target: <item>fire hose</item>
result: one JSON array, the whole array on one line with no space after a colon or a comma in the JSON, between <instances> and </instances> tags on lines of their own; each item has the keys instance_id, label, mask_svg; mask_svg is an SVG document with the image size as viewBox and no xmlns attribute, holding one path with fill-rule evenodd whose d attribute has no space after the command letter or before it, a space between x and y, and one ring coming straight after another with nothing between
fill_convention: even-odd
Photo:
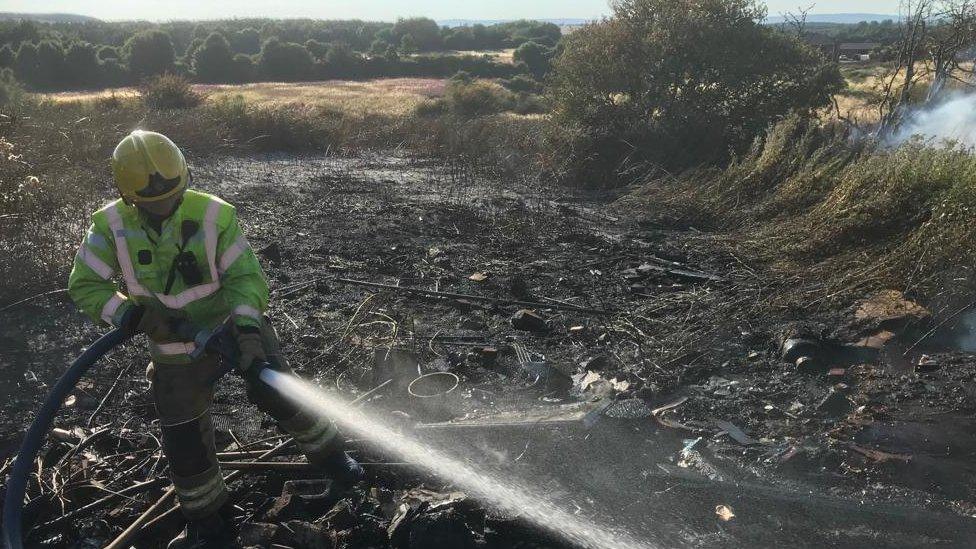
<instances>
[{"instance_id":1,"label":"fire hose","mask_svg":"<svg viewBox=\"0 0 976 549\"><path fill-rule=\"evenodd\" d=\"M4 546L8 549L23 549L22 519L26 489L33 465L57 414L65 400L80 380L100 358L133 336L122 329L116 328L102 336L75 360L50 391L25 436L10 472L7 483L2 516ZM233 370L236 362L236 347L227 343L227 330L223 326L214 331L200 331L189 325L185 324L177 328L177 333L188 336L197 343L197 356L206 352L218 353L224 360L224 366L214 381Z\"/></svg>"}]
</instances>

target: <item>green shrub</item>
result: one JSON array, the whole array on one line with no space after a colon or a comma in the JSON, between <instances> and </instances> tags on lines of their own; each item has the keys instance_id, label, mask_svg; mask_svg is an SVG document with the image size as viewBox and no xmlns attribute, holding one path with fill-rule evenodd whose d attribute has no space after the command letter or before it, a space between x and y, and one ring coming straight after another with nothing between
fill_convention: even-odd
<instances>
[{"instance_id":1,"label":"green shrub","mask_svg":"<svg viewBox=\"0 0 976 549\"><path fill-rule=\"evenodd\" d=\"M207 113L215 124L224 126L236 140L247 143L258 150L269 151L293 151L324 150L334 145L341 146L336 137L335 127L341 120L341 116L322 107L294 103L263 105L257 106L248 104L241 95L215 101L210 105Z\"/></svg>"},{"instance_id":2,"label":"green shrub","mask_svg":"<svg viewBox=\"0 0 976 549\"><path fill-rule=\"evenodd\" d=\"M524 63L527 68L532 75L539 79L543 79L549 71L551 60L554 54L554 49L545 46L530 40L525 42L516 49L513 54L513 60L518 63Z\"/></svg>"},{"instance_id":3,"label":"green shrub","mask_svg":"<svg viewBox=\"0 0 976 549\"><path fill-rule=\"evenodd\" d=\"M549 112L549 105L545 98L536 94L528 93L517 93L514 105L512 108L513 112L524 115L535 114L544 114Z\"/></svg>"},{"instance_id":4,"label":"green shrub","mask_svg":"<svg viewBox=\"0 0 976 549\"><path fill-rule=\"evenodd\" d=\"M315 62L308 50L300 44L288 42L283 42L276 38L272 38L265 42L261 50L259 66L261 71L264 76L273 80L290 81L299 81L309 79L314 73Z\"/></svg>"},{"instance_id":5,"label":"green shrub","mask_svg":"<svg viewBox=\"0 0 976 549\"><path fill-rule=\"evenodd\" d=\"M704 164L725 162L736 153L741 153L773 122L795 110L804 111L827 105L832 94L844 84L836 66L794 37L760 23L766 12L752 0L622 0L613 3L613 18L589 25L568 36L562 53L556 58L550 77L550 93L562 151L567 158L566 173L578 182L612 184L630 183L643 172L643 166L654 165L675 171Z\"/></svg>"},{"instance_id":6,"label":"green shrub","mask_svg":"<svg viewBox=\"0 0 976 549\"><path fill-rule=\"evenodd\" d=\"M204 101L205 96L194 90L191 83L186 77L172 74L164 74L144 80L140 88L145 103L149 108L162 110L173 109L184 109L196 107Z\"/></svg>"},{"instance_id":7,"label":"green shrub","mask_svg":"<svg viewBox=\"0 0 976 549\"><path fill-rule=\"evenodd\" d=\"M509 110L514 106L514 99L512 94L496 83L484 80L477 80L467 81L455 79L450 81L445 91L445 99L448 110L453 114L462 117L476 117L490 115Z\"/></svg>"},{"instance_id":8,"label":"green shrub","mask_svg":"<svg viewBox=\"0 0 976 549\"><path fill-rule=\"evenodd\" d=\"M518 93L531 93L536 94L542 91L542 85L538 81L531 77L524 75L516 75L510 79L499 81L502 85L511 91Z\"/></svg>"},{"instance_id":9,"label":"green shrub","mask_svg":"<svg viewBox=\"0 0 976 549\"><path fill-rule=\"evenodd\" d=\"M15 78L12 70L8 68L0 69L0 107L8 107L15 106L22 102L27 96L26 92Z\"/></svg>"},{"instance_id":10,"label":"green shrub","mask_svg":"<svg viewBox=\"0 0 976 549\"><path fill-rule=\"evenodd\" d=\"M131 74L137 78L143 78L158 75L174 71L175 53L171 38L167 32L159 30L145 30L137 33L127 40L123 47L123 53Z\"/></svg>"},{"instance_id":11,"label":"green shrub","mask_svg":"<svg viewBox=\"0 0 976 549\"><path fill-rule=\"evenodd\" d=\"M234 55L227 40L222 34L214 32L208 36L192 55L192 63L194 71L199 81L205 82L224 83L236 81Z\"/></svg>"},{"instance_id":12,"label":"green shrub","mask_svg":"<svg viewBox=\"0 0 976 549\"><path fill-rule=\"evenodd\" d=\"M422 118L432 118L444 115L448 110L446 101L441 98L435 98L426 100L418 104L414 112L415 115Z\"/></svg>"}]
</instances>

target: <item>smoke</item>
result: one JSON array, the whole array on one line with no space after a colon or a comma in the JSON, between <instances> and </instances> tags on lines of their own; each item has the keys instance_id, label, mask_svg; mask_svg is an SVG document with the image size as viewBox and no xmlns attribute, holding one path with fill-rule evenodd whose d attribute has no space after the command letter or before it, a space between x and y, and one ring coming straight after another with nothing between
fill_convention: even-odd
<instances>
[{"instance_id":1,"label":"smoke","mask_svg":"<svg viewBox=\"0 0 976 549\"><path fill-rule=\"evenodd\" d=\"M913 138L920 138L924 141L938 145L952 143L971 149L976 148L976 93L954 95L936 104L912 111L906 117L900 128L887 140L891 146L897 146Z\"/></svg>"}]
</instances>

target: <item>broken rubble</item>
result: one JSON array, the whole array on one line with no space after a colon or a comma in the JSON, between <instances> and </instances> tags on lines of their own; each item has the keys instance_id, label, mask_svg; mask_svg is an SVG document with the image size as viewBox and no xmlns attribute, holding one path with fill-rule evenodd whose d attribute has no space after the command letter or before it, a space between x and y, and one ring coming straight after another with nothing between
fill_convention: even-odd
<instances>
[{"instance_id":1,"label":"broken rubble","mask_svg":"<svg viewBox=\"0 0 976 549\"><path fill-rule=\"evenodd\" d=\"M529 309L521 309L514 314L511 318L511 323L513 327L519 330L531 332L544 332L548 330L548 326L545 319L540 315L534 311Z\"/></svg>"},{"instance_id":2,"label":"broken rubble","mask_svg":"<svg viewBox=\"0 0 976 549\"><path fill-rule=\"evenodd\" d=\"M923 373L927 373L937 371L941 366L940 362L936 359L928 355L923 354L919 359L915 369L916 372Z\"/></svg>"},{"instance_id":3,"label":"broken rubble","mask_svg":"<svg viewBox=\"0 0 976 549\"><path fill-rule=\"evenodd\" d=\"M239 528L237 541L240 546L245 547L255 546L264 547L270 546L274 541L279 532L280 526L276 524L257 522L245 522Z\"/></svg>"},{"instance_id":4,"label":"broken rubble","mask_svg":"<svg viewBox=\"0 0 976 549\"><path fill-rule=\"evenodd\" d=\"M292 538L298 547L305 549L336 549L338 545L335 533L321 525L298 520L292 520L286 523L286 527L290 532Z\"/></svg>"},{"instance_id":5,"label":"broken rubble","mask_svg":"<svg viewBox=\"0 0 976 549\"><path fill-rule=\"evenodd\" d=\"M830 418L838 418L848 415L853 409L853 403L844 392L835 388L831 388L827 395L816 407L817 411L825 415Z\"/></svg>"},{"instance_id":6,"label":"broken rubble","mask_svg":"<svg viewBox=\"0 0 976 549\"><path fill-rule=\"evenodd\" d=\"M581 393L589 395L596 398L604 398L616 393L625 391L630 388L630 382L623 380L618 380L617 378L607 379L596 372L588 371L586 373L578 374L572 377Z\"/></svg>"},{"instance_id":7,"label":"broken rubble","mask_svg":"<svg viewBox=\"0 0 976 549\"><path fill-rule=\"evenodd\" d=\"M895 290L885 290L861 302L855 313L855 319L877 329L883 329L896 332L905 328L910 324L925 321L931 319L931 312L924 307L906 298L902 292Z\"/></svg>"},{"instance_id":8,"label":"broken rubble","mask_svg":"<svg viewBox=\"0 0 976 549\"><path fill-rule=\"evenodd\" d=\"M267 522L283 522L304 516L307 512L306 505L298 495L287 493L276 498L269 509L265 513L263 517Z\"/></svg>"},{"instance_id":9,"label":"broken rubble","mask_svg":"<svg viewBox=\"0 0 976 549\"><path fill-rule=\"evenodd\" d=\"M584 370L599 371L607 368L610 364L610 358L606 355L601 354L589 358L581 362L580 367Z\"/></svg>"}]
</instances>

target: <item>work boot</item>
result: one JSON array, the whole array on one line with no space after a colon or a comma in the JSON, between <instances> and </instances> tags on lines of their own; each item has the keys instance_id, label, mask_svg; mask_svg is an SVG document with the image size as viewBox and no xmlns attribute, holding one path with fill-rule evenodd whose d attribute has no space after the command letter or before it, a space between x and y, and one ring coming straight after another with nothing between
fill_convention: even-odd
<instances>
[{"instance_id":1,"label":"work boot","mask_svg":"<svg viewBox=\"0 0 976 549\"><path fill-rule=\"evenodd\" d=\"M337 450L322 458L316 460L316 466L332 480L334 487L338 490L344 490L365 479L365 472L361 465L352 457L346 452L341 450Z\"/></svg>"},{"instance_id":2,"label":"work boot","mask_svg":"<svg viewBox=\"0 0 976 549\"><path fill-rule=\"evenodd\" d=\"M168 543L167 549L222 549L231 547L229 532L225 521L218 514L205 519L189 522L180 534Z\"/></svg>"}]
</instances>

